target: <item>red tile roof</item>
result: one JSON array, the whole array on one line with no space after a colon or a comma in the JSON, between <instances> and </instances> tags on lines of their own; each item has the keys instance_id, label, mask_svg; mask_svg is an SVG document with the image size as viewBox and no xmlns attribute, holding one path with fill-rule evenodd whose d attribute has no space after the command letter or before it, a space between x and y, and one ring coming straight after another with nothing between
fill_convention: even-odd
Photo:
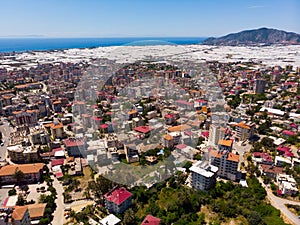
<instances>
[{"instance_id":1,"label":"red tile roof","mask_svg":"<svg viewBox=\"0 0 300 225\"><path fill-rule=\"evenodd\" d=\"M103 124L99 126L101 127L99 128L103 129L107 129L108 128L108 124Z\"/></svg>"},{"instance_id":2,"label":"red tile roof","mask_svg":"<svg viewBox=\"0 0 300 225\"><path fill-rule=\"evenodd\" d=\"M253 155L255 158L262 158L265 160L263 161L272 162L272 158L271 157L268 153L258 152L254 152Z\"/></svg>"},{"instance_id":3,"label":"red tile roof","mask_svg":"<svg viewBox=\"0 0 300 225\"><path fill-rule=\"evenodd\" d=\"M52 149L52 152L55 153L55 152L63 150L61 147L56 148Z\"/></svg>"},{"instance_id":4,"label":"red tile roof","mask_svg":"<svg viewBox=\"0 0 300 225\"><path fill-rule=\"evenodd\" d=\"M177 103L185 105L193 106L194 104L194 103L183 100L176 100L176 104Z\"/></svg>"},{"instance_id":5,"label":"red tile roof","mask_svg":"<svg viewBox=\"0 0 300 225\"><path fill-rule=\"evenodd\" d=\"M111 192L106 193L104 196L106 200L114 203L118 205L120 205L125 201L133 195L123 187L121 188L116 189Z\"/></svg>"},{"instance_id":6,"label":"red tile roof","mask_svg":"<svg viewBox=\"0 0 300 225\"><path fill-rule=\"evenodd\" d=\"M295 135L295 133L291 131L285 130L282 132L282 135L286 135L290 136Z\"/></svg>"},{"instance_id":7,"label":"red tile roof","mask_svg":"<svg viewBox=\"0 0 300 225\"><path fill-rule=\"evenodd\" d=\"M262 164L260 166L264 173L269 173L278 174L282 174L283 172L283 167L274 166L270 165Z\"/></svg>"},{"instance_id":8,"label":"red tile roof","mask_svg":"<svg viewBox=\"0 0 300 225\"><path fill-rule=\"evenodd\" d=\"M61 159L53 159L51 162L51 167L53 167L59 165L63 165L64 163L64 159L63 158Z\"/></svg>"},{"instance_id":9,"label":"red tile roof","mask_svg":"<svg viewBox=\"0 0 300 225\"><path fill-rule=\"evenodd\" d=\"M204 131L200 133L202 134L201 135L205 137L209 137L209 131Z\"/></svg>"},{"instance_id":10,"label":"red tile roof","mask_svg":"<svg viewBox=\"0 0 300 225\"><path fill-rule=\"evenodd\" d=\"M178 144L176 147L176 148L181 150L187 147L187 145L183 144Z\"/></svg>"},{"instance_id":11,"label":"red tile roof","mask_svg":"<svg viewBox=\"0 0 300 225\"><path fill-rule=\"evenodd\" d=\"M95 117L92 117L93 120L98 121L102 121L103 119L104 118L93 116Z\"/></svg>"},{"instance_id":12,"label":"red tile roof","mask_svg":"<svg viewBox=\"0 0 300 225\"><path fill-rule=\"evenodd\" d=\"M62 172L58 172L56 173L55 174L56 178L59 178L63 177L63 173Z\"/></svg>"},{"instance_id":13,"label":"red tile roof","mask_svg":"<svg viewBox=\"0 0 300 225\"><path fill-rule=\"evenodd\" d=\"M168 118L175 118L175 115L173 114L167 114L163 117Z\"/></svg>"},{"instance_id":14,"label":"red tile roof","mask_svg":"<svg viewBox=\"0 0 300 225\"><path fill-rule=\"evenodd\" d=\"M147 133L151 131L151 128L148 126L139 126L135 128L134 129L134 130L139 132L142 133Z\"/></svg>"},{"instance_id":15,"label":"red tile roof","mask_svg":"<svg viewBox=\"0 0 300 225\"><path fill-rule=\"evenodd\" d=\"M142 225L159 225L160 223L160 219L155 217L151 215L147 215L141 224Z\"/></svg>"},{"instance_id":16,"label":"red tile roof","mask_svg":"<svg viewBox=\"0 0 300 225\"><path fill-rule=\"evenodd\" d=\"M85 144L84 140L80 139L68 139L64 140L66 147L72 147L81 146Z\"/></svg>"}]
</instances>

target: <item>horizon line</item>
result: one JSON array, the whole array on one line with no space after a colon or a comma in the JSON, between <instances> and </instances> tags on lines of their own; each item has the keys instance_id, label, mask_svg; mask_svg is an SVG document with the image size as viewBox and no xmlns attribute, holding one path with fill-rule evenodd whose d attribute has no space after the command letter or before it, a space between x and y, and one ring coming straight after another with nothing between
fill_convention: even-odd
<instances>
[{"instance_id":1,"label":"horizon line","mask_svg":"<svg viewBox=\"0 0 300 225\"><path fill-rule=\"evenodd\" d=\"M41 38L208 38L213 36L191 36L175 36L177 35L171 36L158 36L160 35L150 36L145 35L137 36L125 36L127 35L121 36L55 36L37 35L7 35L3 36L0 36L0 38L26 38L30 39Z\"/></svg>"}]
</instances>

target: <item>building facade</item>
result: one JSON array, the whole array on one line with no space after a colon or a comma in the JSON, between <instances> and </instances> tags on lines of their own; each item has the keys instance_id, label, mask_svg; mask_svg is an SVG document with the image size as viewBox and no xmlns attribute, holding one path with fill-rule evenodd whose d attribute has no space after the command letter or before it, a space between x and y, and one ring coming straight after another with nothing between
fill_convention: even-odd
<instances>
[{"instance_id":1,"label":"building facade","mask_svg":"<svg viewBox=\"0 0 300 225\"><path fill-rule=\"evenodd\" d=\"M17 183L18 179L15 175L18 170L22 172L24 174L18 178L20 182L33 183L37 182L41 180L44 163L36 163L32 164L27 164L7 165L0 168L0 183L3 184L13 184Z\"/></svg>"},{"instance_id":2,"label":"building facade","mask_svg":"<svg viewBox=\"0 0 300 225\"><path fill-rule=\"evenodd\" d=\"M132 194L123 187L119 188L117 187L112 190L104 195L105 201L105 207L109 212L114 213L122 213L124 212L131 206L132 202Z\"/></svg>"},{"instance_id":3,"label":"building facade","mask_svg":"<svg viewBox=\"0 0 300 225\"><path fill-rule=\"evenodd\" d=\"M218 167L211 165L207 162L202 161L198 161L192 165L189 170L191 171L191 186L194 188L198 190L205 191L210 189L215 185L218 169Z\"/></svg>"}]
</instances>

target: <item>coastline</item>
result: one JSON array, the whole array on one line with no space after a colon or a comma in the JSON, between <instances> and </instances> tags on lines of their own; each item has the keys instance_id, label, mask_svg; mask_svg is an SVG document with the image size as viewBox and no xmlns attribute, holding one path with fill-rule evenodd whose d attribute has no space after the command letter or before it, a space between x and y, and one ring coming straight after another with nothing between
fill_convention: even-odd
<instances>
[{"instance_id":1,"label":"coastline","mask_svg":"<svg viewBox=\"0 0 300 225\"><path fill-rule=\"evenodd\" d=\"M50 51L72 49L83 49L87 48L108 47L118 46L135 45L148 45L150 41L150 43L159 44L182 45L201 44L207 37L125 37L103 38L49 38L45 37L41 38L14 38L0 37L0 54L18 53L36 51Z\"/></svg>"}]
</instances>

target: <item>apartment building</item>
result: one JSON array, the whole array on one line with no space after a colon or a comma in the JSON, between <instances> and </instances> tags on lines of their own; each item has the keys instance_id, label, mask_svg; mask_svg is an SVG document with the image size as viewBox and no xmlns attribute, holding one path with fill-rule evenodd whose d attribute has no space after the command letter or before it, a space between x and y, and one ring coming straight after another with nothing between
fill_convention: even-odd
<instances>
[{"instance_id":1,"label":"apartment building","mask_svg":"<svg viewBox=\"0 0 300 225\"><path fill-rule=\"evenodd\" d=\"M199 190L203 191L211 189L215 184L218 170L218 167L209 164L209 162L202 161L198 161L192 165L189 170L191 171L191 186L196 189Z\"/></svg>"},{"instance_id":2,"label":"apartment building","mask_svg":"<svg viewBox=\"0 0 300 225\"><path fill-rule=\"evenodd\" d=\"M239 122L241 123L236 124L236 137L240 140L238 141L243 141L247 140L253 136L254 134L255 125L254 124L250 124L248 125L243 122Z\"/></svg>"},{"instance_id":3,"label":"apartment building","mask_svg":"<svg viewBox=\"0 0 300 225\"><path fill-rule=\"evenodd\" d=\"M109 212L114 213L122 213L124 212L131 206L132 202L132 194L123 187L120 188L118 187L112 190L104 195L105 201L105 207Z\"/></svg>"}]
</instances>

